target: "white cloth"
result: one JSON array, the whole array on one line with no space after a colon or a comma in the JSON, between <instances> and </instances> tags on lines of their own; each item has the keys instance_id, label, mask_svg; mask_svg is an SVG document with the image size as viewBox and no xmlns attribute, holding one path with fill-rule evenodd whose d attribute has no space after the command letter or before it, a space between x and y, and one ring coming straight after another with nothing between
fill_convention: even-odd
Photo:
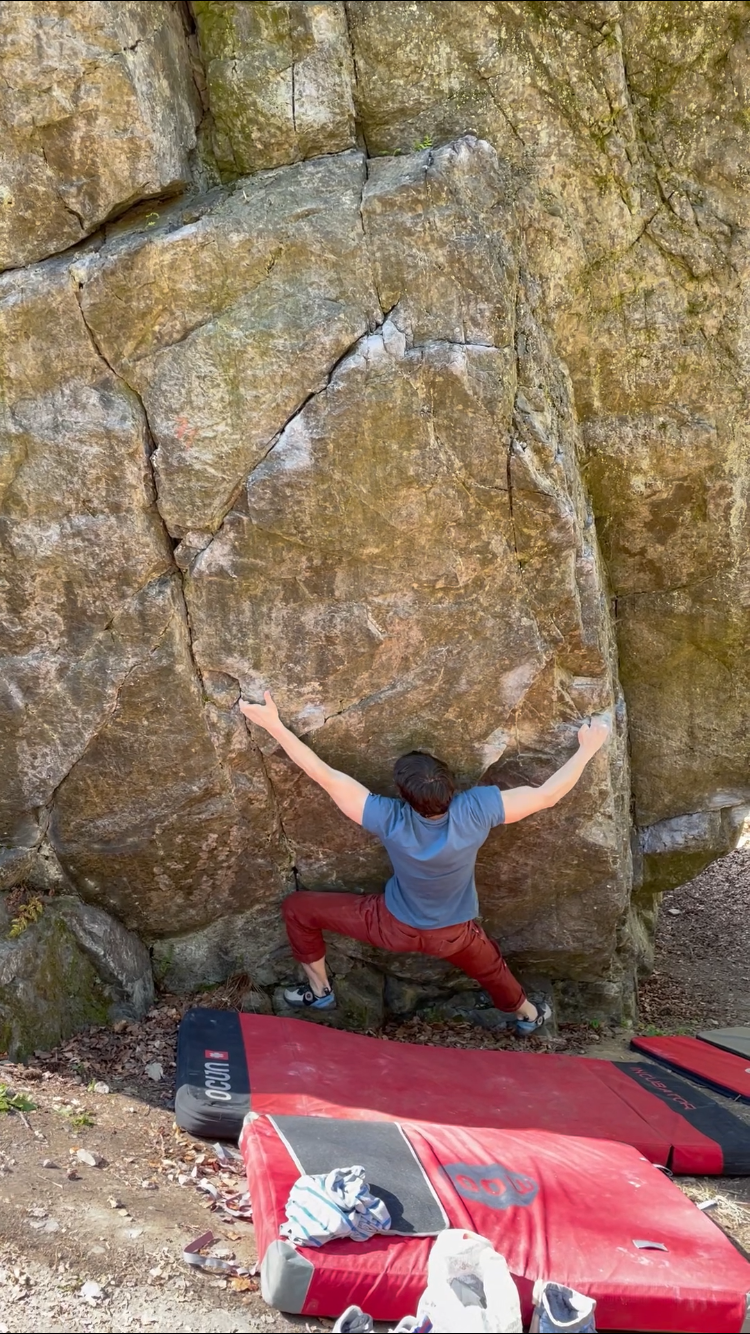
<instances>
[{"instance_id":1,"label":"white cloth","mask_svg":"<svg viewBox=\"0 0 750 1334\"><path fill-rule=\"evenodd\" d=\"M299 1178L293 1187L286 1205L287 1222L281 1225L280 1234L294 1245L319 1247L336 1237L364 1242L376 1233L383 1233L390 1228L391 1218L383 1201L370 1193L363 1166L355 1165L348 1168L336 1169L324 1175L305 1175Z\"/></svg>"},{"instance_id":2,"label":"white cloth","mask_svg":"<svg viewBox=\"0 0 750 1334\"><path fill-rule=\"evenodd\" d=\"M518 1291L503 1256L495 1251L488 1239L463 1229L450 1229L439 1234L431 1250L428 1265L428 1283L417 1307L417 1321L428 1316L435 1334L518 1334L523 1329Z\"/></svg>"}]
</instances>

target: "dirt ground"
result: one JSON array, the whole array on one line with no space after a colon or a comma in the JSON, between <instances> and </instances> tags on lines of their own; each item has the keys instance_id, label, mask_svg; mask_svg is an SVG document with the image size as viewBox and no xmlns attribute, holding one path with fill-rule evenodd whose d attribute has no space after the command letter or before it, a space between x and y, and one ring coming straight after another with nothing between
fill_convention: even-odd
<instances>
[{"instance_id":1,"label":"dirt ground","mask_svg":"<svg viewBox=\"0 0 750 1334\"><path fill-rule=\"evenodd\" d=\"M83 1033L50 1053L37 1053L26 1067L0 1062L0 1334L161 1331L278 1331L331 1329L331 1322L282 1316L266 1307L258 1292L252 1224L219 1212L197 1182L217 1183L224 1197L245 1187L230 1164L216 1162L211 1146L194 1142L175 1128L173 1117L175 1035L186 1002L164 996L143 1022ZM640 1032L694 1030L696 1025L750 1022L750 852L740 852L715 864L688 885L666 895L658 929L656 972L642 987ZM682 1178L678 1184L694 1200L719 1199L709 1215L750 1252L750 1179ZM414 1021L389 1029L395 1040L459 1046L514 1046L516 1040L461 1024L430 1025ZM568 1027L536 1047L620 1059L627 1054L630 1033ZM210 1229L216 1237L211 1251L247 1271L237 1278L189 1269L182 1257L183 1246ZM2 1112L2 1086L34 1104L33 1110ZM204 997L205 1004L232 1004L232 988ZM741 1112L750 1129L749 1104Z\"/></svg>"},{"instance_id":2,"label":"dirt ground","mask_svg":"<svg viewBox=\"0 0 750 1334\"><path fill-rule=\"evenodd\" d=\"M657 931L655 971L642 987L639 998L641 1023L673 1031L685 1026L691 1033L704 1026L750 1024L750 849L736 852L712 864L693 881L664 895Z\"/></svg>"}]
</instances>

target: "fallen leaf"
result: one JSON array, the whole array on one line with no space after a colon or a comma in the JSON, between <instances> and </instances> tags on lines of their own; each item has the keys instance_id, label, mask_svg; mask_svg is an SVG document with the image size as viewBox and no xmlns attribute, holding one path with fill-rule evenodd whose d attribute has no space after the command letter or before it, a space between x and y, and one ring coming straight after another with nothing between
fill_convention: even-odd
<instances>
[{"instance_id":1,"label":"fallen leaf","mask_svg":"<svg viewBox=\"0 0 750 1334\"><path fill-rule=\"evenodd\" d=\"M146 1066L144 1073L151 1079L156 1082L159 1082L163 1077L163 1065L159 1062L152 1062Z\"/></svg>"},{"instance_id":2,"label":"fallen leaf","mask_svg":"<svg viewBox=\"0 0 750 1334\"><path fill-rule=\"evenodd\" d=\"M257 1291L258 1287L257 1281L248 1277L237 1277L230 1280L230 1285L233 1290L240 1292L244 1292Z\"/></svg>"}]
</instances>

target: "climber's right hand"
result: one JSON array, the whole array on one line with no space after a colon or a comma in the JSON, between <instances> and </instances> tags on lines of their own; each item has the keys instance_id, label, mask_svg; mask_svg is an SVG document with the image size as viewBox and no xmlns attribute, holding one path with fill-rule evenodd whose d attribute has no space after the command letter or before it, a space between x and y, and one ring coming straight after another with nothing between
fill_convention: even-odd
<instances>
[{"instance_id":1,"label":"climber's right hand","mask_svg":"<svg viewBox=\"0 0 750 1334\"><path fill-rule=\"evenodd\" d=\"M277 706L272 698L270 691L264 691L264 704L250 703L240 699L239 708L243 715L250 721L260 726L271 734L280 722Z\"/></svg>"},{"instance_id":2,"label":"climber's right hand","mask_svg":"<svg viewBox=\"0 0 750 1334\"><path fill-rule=\"evenodd\" d=\"M580 748L588 755L593 755L604 745L609 738L612 728L610 715L605 713L593 717L582 725L578 732L578 740Z\"/></svg>"}]
</instances>

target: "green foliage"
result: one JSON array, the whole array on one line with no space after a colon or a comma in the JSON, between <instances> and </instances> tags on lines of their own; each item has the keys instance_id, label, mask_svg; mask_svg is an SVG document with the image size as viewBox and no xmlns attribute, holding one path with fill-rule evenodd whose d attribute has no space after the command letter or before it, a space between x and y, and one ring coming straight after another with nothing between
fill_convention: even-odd
<instances>
[{"instance_id":1,"label":"green foliage","mask_svg":"<svg viewBox=\"0 0 750 1334\"><path fill-rule=\"evenodd\" d=\"M65 1105L56 1109L66 1120L71 1127L76 1130L95 1126L95 1119L86 1109Z\"/></svg>"},{"instance_id":2,"label":"green foliage","mask_svg":"<svg viewBox=\"0 0 750 1334\"><path fill-rule=\"evenodd\" d=\"M27 1112L36 1110L36 1105L32 1100L22 1093L12 1093L8 1086L4 1085L0 1085L0 1114L16 1111L21 1112Z\"/></svg>"},{"instance_id":3,"label":"green foliage","mask_svg":"<svg viewBox=\"0 0 750 1334\"><path fill-rule=\"evenodd\" d=\"M8 932L9 938L17 938L31 925L41 917L43 912L43 906L39 898L33 898L28 902L22 905L11 924Z\"/></svg>"},{"instance_id":4,"label":"green foliage","mask_svg":"<svg viewBox=\"0 0 750 1334\"><path fill-rule=\"evenodd\" d=\"M427 134L422 141L415 142L413 145L413 151L417 152L429 149L433 147L433 140L431 135Z\"/></svg>"}]
</instances>

